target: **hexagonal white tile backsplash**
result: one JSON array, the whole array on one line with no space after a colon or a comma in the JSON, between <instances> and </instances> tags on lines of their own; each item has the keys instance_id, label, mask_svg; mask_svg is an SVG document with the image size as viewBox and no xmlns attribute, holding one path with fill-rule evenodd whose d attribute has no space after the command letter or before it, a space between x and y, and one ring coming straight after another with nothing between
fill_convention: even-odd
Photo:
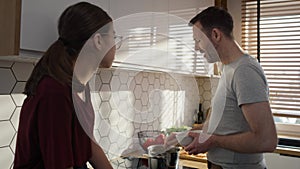
<instances>
[{"instance_id":1,"label":"hexagonal white tile backsplash","mask_svg":"<svg viewBox=\"0 0 300 169\"><path fill-rule=\"evenodd\" d=\"M0 94L10 94L16 82L16 79L14 75L10 69L6 68L0 68L0 73L1 81L6 81L3 83L1 83L0 88Z\"/></svg>"},{"instance_id":2,"label":"hexagonal white tile backsplash","mask_svg":"<svg viewBox=\"0 0 300 169\"><path fill-rule=\"evenodd\" d=\"M16 107L15 103L13 101L12 97L9 95L0 95L0 108L1 106L0 113L0 121L3 120L9 120Z\"/></svg>"},{"instance_id":3,"label":"hexagonal white tile backsplash","mask_svg":"<svg viewBox=\"0 0 300 169\"><path fill-rule=\"evenodd\" d=\"M112 69L101 69L90 82L92 103L95 111L95 130L94 134L97 141L103 148L105 152L110 159L117 157L129 149L139 147L137 136L137 132L141 130L159 130L168 127L186 125L192 125L193 121L193 114L198 107L199 99L203 104L203 110L205 111L209 108L211 99L218 82L217 78L213 78L201 77L195 78L191 76L160 72L152 72ZM18 127L19 115L23 101L26 97L22 93L26 82L33 68L35 61L26 63L0 60L0 108L0 160L1 168L7 169L12 167L13 159L13 155L15 148L16 134ZM117 161L113 166L130 166L129 162Z\"/></svg>"},{"instance_id":4,"label":"hexagonal white tile backsplash","mask_svg":"<svg viewBox=\"0 0 300 169\"><path fill-rule=\"evenodd\" d=\"M8 147L3 147L1 148L0 149L0 160L1 168L6 169L10 169L12 165L14 159L14 155L10 148Z\"/></svg>"}]
</instances>

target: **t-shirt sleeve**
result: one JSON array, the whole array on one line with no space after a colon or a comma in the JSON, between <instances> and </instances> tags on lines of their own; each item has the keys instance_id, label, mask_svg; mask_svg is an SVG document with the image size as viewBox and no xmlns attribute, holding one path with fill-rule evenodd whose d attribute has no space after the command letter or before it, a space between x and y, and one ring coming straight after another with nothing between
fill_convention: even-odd
<instances>
[{"instance_id":1,"label":"t-shirt sleeve","mask_svg":"<svg viewBox=\"0 0 300 169\"><path fill-rule=\"evenodd\" d=\"M243 104L261 102L270 100L269 99L269 94L267 82L264 74L262 70L254 65L242 65L237 68L234 74L233 79L233 89L235 92L239 107Z\"/></svg>"},{"instance_id":2,"label":"t-shirt sleeve","mask_svg":"<svg viewBox=\"0 0 300 169\"><path fill-rule=\"evenodd\" d=\"M72 118L73 108L71 99L68 95L63 92L47 92L47 95L43 97L40 101L38 109L39 112L38 117L38 128L40 147L45 168L48 169L52 169L67 168L73 166L74 162L73 160L72 143Z\"/></svg>"}]
</instances>

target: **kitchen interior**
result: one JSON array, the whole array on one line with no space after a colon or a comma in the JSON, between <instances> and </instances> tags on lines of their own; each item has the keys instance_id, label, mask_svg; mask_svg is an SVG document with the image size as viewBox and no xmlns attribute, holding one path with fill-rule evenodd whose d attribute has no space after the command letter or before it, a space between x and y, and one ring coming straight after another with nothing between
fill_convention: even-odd
<instances>
[{"instance_id":1,"label":"kitchen interior","mask_svg":"<svg viewBox=\"0 0 300 169\"><path fill-rule=\"evenodd\" d=\"M94 134L97 142L103 149L114 168L142 168L147 157L143 156L143 144L138 134L141 131L176 131L188 129L203 122L210 109L211 101L221 73L221 64L205 64L201 54L195 54L191 27L188 26L188 21L201 10L213 5L226 7L234 19L234 36L237 42L244 48L252 51L252 43L247 44L243 43L243 29L242 5L246 0L112 0L87 0L102 7L114 18L115 32L123 36L122 47L117 51L115 61L112 68L99 68L90 82L92 100L96 118L94 129ZM64 8L78 0L56 0L49 2L45 0L0 0L0 24L5 26L0 27L0 118L0 164L2 169L11 169L13 165L14 153L18 128L19 115L25 95L22 94L27 80L36 63L51 43L57 39L56 27L58 17ZM299 168L300 158L299 142L295 147L278 147L275 152L264 154L269 169L293 168ZM189 155L181 149L179 155L179 165L183 168L206 168L206 154ZM280 122L276 123L280 134L295 138L294 143L300 140L299 123L288 128ZM291 118L299 119L300 115L296 113ZM283 131L295 131L288 135Z\"/></svg>"}]
</instances>

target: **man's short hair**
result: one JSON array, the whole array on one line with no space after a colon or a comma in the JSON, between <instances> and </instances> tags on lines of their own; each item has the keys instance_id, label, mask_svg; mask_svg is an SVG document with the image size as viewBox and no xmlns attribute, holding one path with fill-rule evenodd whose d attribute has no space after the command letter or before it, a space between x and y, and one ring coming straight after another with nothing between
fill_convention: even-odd
<instances>
[{"instance_id":1,"label":"man's short hair","mask_svg":"<svg viewBox=\"0 0 300 169\"><path fill-rule=\"evenodd\" d=\"M203 28L205 32L205 33L210 35L211 31L213 28L217 28L221 30L226 36L232 38L233 22L232 16L224 9L219 7L211 6L202 11L190 20L190 25L194 25L195 23L199 21Z\"/></svg>"}]
</instances>

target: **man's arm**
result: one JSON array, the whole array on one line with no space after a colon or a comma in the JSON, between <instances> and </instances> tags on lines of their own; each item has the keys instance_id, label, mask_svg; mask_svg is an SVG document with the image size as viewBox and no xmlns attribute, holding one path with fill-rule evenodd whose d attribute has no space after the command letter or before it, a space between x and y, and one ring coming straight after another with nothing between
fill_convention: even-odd
<instances>
[{"instance_id":1,"label":"man's arm","mask_svg":"<svg viewBox=\"0 0 300 169\"><path fill-rule=\"evenodd\" d=\"M247 132L236 134L223 136L217 135L213 135L207 140L203 143L198 143L198 135L196 139L195 139L193 143L186 147L186 150L193 154L205 152L209 149L213 147L219 147L242 153L249 153L270 152L274 151L277 145L277 135L275 126L269 103L267 102L257 102L259 103L245 104L241 106L241 107L245 117L249 125L251 130ZM196 137L196 134L190 133L191 136Z\"/></svg>"},{"instance_id":2,"label":"man's arm","mask_svg":"<svg viewBox=\"0 0 300 169\"><path fill-rule=\"evenodd\" d=\"M270 107L268 102L260 102L258 103L246 104L241 106L242 110L247 121L251 129L251 131L243 133L226 136L214 136L213 141L216 146L228 149L239 152L246 153L270 152L274 151L277 145L277 135L273 117L271 112Z\"/></svg>"}]
</instances>

